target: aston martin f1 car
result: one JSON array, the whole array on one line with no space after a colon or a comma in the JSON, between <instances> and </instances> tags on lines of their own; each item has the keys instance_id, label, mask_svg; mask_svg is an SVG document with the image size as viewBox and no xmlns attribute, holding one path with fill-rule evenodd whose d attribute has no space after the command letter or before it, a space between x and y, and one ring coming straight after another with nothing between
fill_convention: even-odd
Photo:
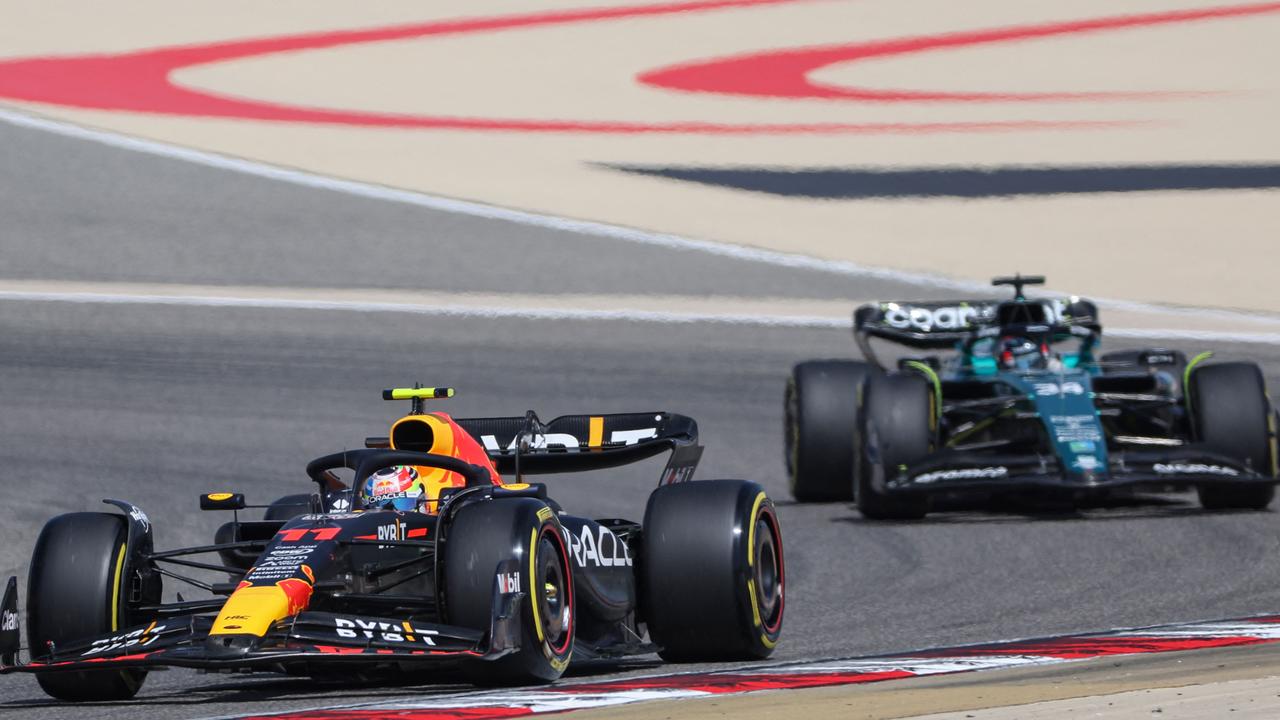
<instances>
[{"instance_id":1,"label":"aston martin f1 car","mask_svg":"<svg viewBox=\"0 0 1280 720\"><path fill-rule=\"evenodd\" d=\"M1181 351L1155 348L1098 354L1102 330L1095 304L1082 298L1027 299L1023 286L1043 283L1042 277L995 278L993 285L1014 287L1013 299L942 302L885 302L861 306L854 314L854 334L866 361L842 360L802 362L794 367L786 392L786 460L793 496L803 502L853 499L864 516L879 519L922 518L937 497L1032 495L1068 502L1118 493L1122 487L1150 490L1195 488L1204 508L1262 509L1272 501L1277 475L1277 416L1257 365L1245 362L1210 362L1210 351L1188 358ZM874 353L873 337L918 351L952 351L944 355L907 356L887 368Z\"/></svg>"},{"instance_id":2,"label":"aston martin f1 car","mask_svg":"<svg viewBox=\"0 0 1280 720\"><path fill-rule=\"evenodd\" d=\"M235 512L209 545L160 551L153 548L153 523L139 507L108 499L120 512L64 514L49 521L36 543L27 586L26 649L21 649L16 577L8 580L0 633L0 673L33 672L46 693L64 700L123 699L137 693L149 669L160 667L358 677L373 671L451 664L477 684L546 683L558 678L572 659L614 657L655 652L668 661L754 659L768 657L781 636L785 582L781 533L773 505L759 485L741 480L691 480L701 453L694 420L666 412L560 417L543 424L532 411L521 417L458 419L423 409L423 399L452 395L444 389L404 388L384 392L384 398L413 400L413 410L363 449L319 457L306 467L317 492L250 507L239 492L201 495L201 510ZM665 452L671 453L658 487L650 493L643 521L591 519L568 513L527 475L610 469ZM162 580L196 585L209 597L167 599ZM240 519L245 507L267 508L261 520ZM372 505L363 489L377 488Z\"/></svg>"}]
</instances>

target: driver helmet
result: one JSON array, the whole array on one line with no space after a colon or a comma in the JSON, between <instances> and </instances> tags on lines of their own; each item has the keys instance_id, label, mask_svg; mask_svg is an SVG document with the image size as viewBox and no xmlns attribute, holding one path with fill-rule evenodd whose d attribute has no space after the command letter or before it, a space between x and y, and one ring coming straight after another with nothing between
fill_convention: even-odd
<instances>
[{"instance_id":1,"label":"driver helmet","mask_svg":"<svg viewBox=\"0 0 1280 720\"><path fill-rule=\"evenodd\" d=\"M1001 339L999 347L999 362L1001 367L1005 369L1016 369L1020 370L1041 369L1048 367L1049 353L1048 347L1044 344L1039 344L1024 336L1006 336Z\"/></svg>"},{"instance_id":2,"label":"driver helmet","mask_svg":"<svg viewBox=\"0 0 1280 720\"><path fill-rule=\"evenodd\" d=\"M413 511L417 509L426 492L426 487L417 469L412 466L400 465L381 469L369 476L359 488L357 503L360 510L389 509L404 511Z\"/></svg>"}]
</instances>

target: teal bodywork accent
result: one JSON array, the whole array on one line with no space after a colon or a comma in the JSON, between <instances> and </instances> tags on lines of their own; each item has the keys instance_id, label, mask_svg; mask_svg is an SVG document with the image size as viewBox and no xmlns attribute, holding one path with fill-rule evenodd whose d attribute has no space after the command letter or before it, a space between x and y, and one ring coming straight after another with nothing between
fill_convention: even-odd
<instances>
[{"instance_id":1,"label":"teal bodywork accent","mask_svg":"<svg viewBox=\"0 0 1280 720\"><path fill-rule=\"evenodd\" d=\"M998 374L998 367L995 359L991 357L973 357L969 363L974 375L986 377L994 376Z\"/></svg>"},{"instance_id":2,"label":"teal bodywork accent","mask_svg":"<svg viewBox=\"0 0 1280 720\"><path fill-rule=\"evenodd\" d=\"M1023 372L1011 371L999 373L998 378L1024 393L1034 404L1035 409L1060 461L1063 475L1087 483L1090 479L1106 477L1108 470L1108 456L1103 427L1093 401L1091 373L1077 369L1063 372L1031 371Z\"/></svg>"},{"instance_id":3,"label":"teal bodywork accent","mask_svg":"<svg viewBox=\"0 0 1280 720\"><path fill-rule=\"evenodd\" d=\"M1060 462L1062 475L1086 484L1092 479L1102 479L1108 475L1108 454L1103 426L1093 400L1092 378L1102 373L1093 360L1094 342L1085 342L1075 351L1056 355L1060 364L1052 369L1001 369L994 354L994 340L985 338L969 344L961 343L958 348L960 355L942 374L941 380L976 380L1006 384L1025 396L1032 404Z\"/></svg>"}]
</instances>

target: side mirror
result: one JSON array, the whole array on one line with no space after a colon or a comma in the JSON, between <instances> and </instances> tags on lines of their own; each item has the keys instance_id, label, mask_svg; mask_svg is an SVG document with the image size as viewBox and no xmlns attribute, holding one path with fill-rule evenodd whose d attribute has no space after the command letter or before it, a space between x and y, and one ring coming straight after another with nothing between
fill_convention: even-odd
<instances>
[{"instance_id":1,"label":"side mirror","mask_svg":"<svg viewBox=\"0 0 1280 720\"><path fill-rule=\"evenodd\" d=\"M246 508L245 498L243 494L239 493L232 493L222 492L220 493L214 493L204 494L200 496L200 509L205 511L226 510L240 510Z\"/></svg>"}]
</instances>

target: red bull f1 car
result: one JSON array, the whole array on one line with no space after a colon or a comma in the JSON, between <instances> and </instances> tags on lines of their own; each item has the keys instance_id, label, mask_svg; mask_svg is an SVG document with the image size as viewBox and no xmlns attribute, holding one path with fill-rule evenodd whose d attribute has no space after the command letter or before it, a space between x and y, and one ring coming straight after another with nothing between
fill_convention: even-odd
<instances>
[{"instance_id":1,"label":"red bull f1 car","mask_svg":"<svg viewBox=\"0 0 1280 720\"><path fill-rule=\"evenodd\" d=\"M1269 400L1259 366L1245 362L1212 362L1210 351L1188 359L1181 351L1155 348L1098 354L1102 331L1094 303L1083 299L1027 299L1023 286L1042 283L1044 278L1015 276L993 282L1014 287L1013 299L940 302L885 302L861 306L854 314L854 334L866 360L805 361L794 367L786 392L786 460L793 497L802 502L854 499L864 517L879 519L917 519L929 512L931 500L945 496L1036 496L1067 502L1117 493L1121 488L1172 489L1195 488L1204 507L1214 509L1262 509L1272 501L1277 475L1277 412ZM877 337L917 352L951 350L948 354L907 355L888 368L878 359L871 341Z\"/></svg>"},{"instance_id":2,"label":"red bull f1 car","mask_svg":"<svg viewBox=\"0 0 1280 720\"><path fill-rule=\"evenodd\" d=\"M386 391L383 397L415 403L385 437L369 438L364 449L319 457L306 468L317 492L272 502L261 520L241 520L242 493L213 493L200 496L202 510L235 512L207 546L154 550L152 520L134 504L107 499L119 513L72 513L49 520L36 543L27 584L25 649L21 647L16 577L9 580L0 613L0 673L34 673L45 693L65 701L121 699L135 695L151 667L326 674L449 663L478 684L546 683L557 679L573 659L614 657L655 652L670 661L759 659L771 654L782 632L785 579L781 531L773 505L759 485L741 480L691 480L701 453L694 420L666 412L560 417L543 424L536 416L460 419L423 409L424 399L452 395L452 390L419 387ZM650 495L642 522L570 515L528 476L610 468L670 452L660 484ZM201 588L208 597L167 599L162 583L176 581Z\"/></svg>"}]
</instances>

